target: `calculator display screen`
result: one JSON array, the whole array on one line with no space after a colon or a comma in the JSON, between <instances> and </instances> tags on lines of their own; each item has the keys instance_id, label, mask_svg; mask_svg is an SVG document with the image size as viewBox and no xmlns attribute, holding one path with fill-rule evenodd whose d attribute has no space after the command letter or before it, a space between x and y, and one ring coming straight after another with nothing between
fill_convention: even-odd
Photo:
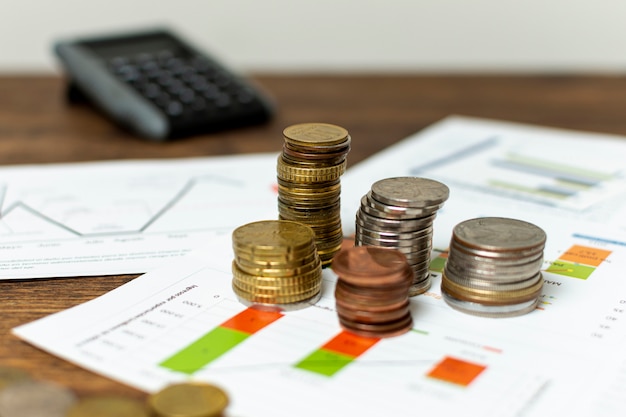
<instances>
[{"instance_id":1,"label":"calculator display screen","mask_svg":"<svg viewBox=\"0 0 626 417\"><path fill-rule=\"evenodd\" d=\"M164 51L168 51L173 54L180 57L189 56L190 52L182 45L174 39L168 36L161 34L150 34L143 36L134 36L131 38L113 38L94 41L86 41L81 44L103 59L108 60L120 56L128 56L142 53L155 54Z\"/></svg>"}]
</instances>

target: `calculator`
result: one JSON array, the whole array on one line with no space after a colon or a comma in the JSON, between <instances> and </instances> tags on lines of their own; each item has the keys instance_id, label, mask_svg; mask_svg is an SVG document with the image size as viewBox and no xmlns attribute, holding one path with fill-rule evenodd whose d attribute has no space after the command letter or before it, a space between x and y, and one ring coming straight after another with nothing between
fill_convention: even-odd
<instances>
[{"instance_id":1,"label":"calculator","mask_svg":"<svg viewBox=\"0 0 626 417\"><path fill-rule=\"evenodd\" d=\"M274 112L275 107L269 96L250 80L236 74L207 53L201 51L169 29L157 29L88 38L58 41L54 46L54 50L67 74L70 91L85 98L114 122L144 138L155 141L165 141L175 138L261 123L270 119Z\"/></svg>"}]
</instances>

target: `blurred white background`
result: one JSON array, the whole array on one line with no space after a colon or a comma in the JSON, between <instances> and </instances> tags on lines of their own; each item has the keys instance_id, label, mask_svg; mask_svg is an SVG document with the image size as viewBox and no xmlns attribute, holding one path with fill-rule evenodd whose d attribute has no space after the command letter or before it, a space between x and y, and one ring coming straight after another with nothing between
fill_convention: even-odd
<instances>
[{"instance_id":1,"label":"blurred white background","mask_svg":"<svg viewBox=\"0 0 626 417\"><path fill-rule=\"evenodd\" d=\"M626 1L622 0L196 0L158 1L152 0L0 0L0 73L35 73L60 71L51 49L55 39L166 25L174 29L197 46L213 54L235 69L246 72L530 72L622 72L626 67Z\"/></svg>"}]
</instances>

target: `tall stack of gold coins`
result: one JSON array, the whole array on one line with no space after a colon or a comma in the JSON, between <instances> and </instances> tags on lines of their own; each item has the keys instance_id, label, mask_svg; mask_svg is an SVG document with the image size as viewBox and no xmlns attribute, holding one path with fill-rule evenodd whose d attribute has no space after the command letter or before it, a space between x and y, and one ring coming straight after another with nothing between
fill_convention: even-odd
<instances>
[{"instance_id":1,"label":"tall stack of gold coins","mask_svg":"<svg viewBox=\"0 0 626 417\"><path fill-rule=\"evenodd\" d=\"M233 280L231 286L241 302L247 305L263 305L277 307L283 310L297 309L313 304L319 300L321 294L322 266L315 244L315 235L311 228L301 223L283 220L268 220L245 224L235 229L232 235L234 258L232 265Z\"/></svg>"},{"instance_id":2,"label":"tall stack of gold coins","mask_svg":"<svg viewBox=\"0 0 626 417\"><path fill-rule=\"evenodd\" d=\"M416 177L396 177L379 180L373 184L370 191L361 199L361 204L356 216L355 246L376 246L396 249L405 255L414 272L412 284L409 293L410 297L421 294L430 288L431 282L429 269L432 247L433 222L437 213L449 196L448 186L434 180Z\"/></svg>"},{"instance_id":3,"label":"tall stack of gold coins","mask_svg":"<svg viewBox=\"0 0 626 417\"><path fill-rule=\"evenodd\" d=\"M543 285L543 279L540 271L543 261L543 252L546 240L545 231L533 224L515 219L495 217L469 219L455 226L449 249L449 253L443 273L441 289L444 300L454 309L473 315L491 317L508 317L521 315L534 310L537 306Z\"/></svg>"},{"instance_id":4,"label":"tall stack of gold coins","mask_svg":"<svg viewBox=\"0 0 626 417\"><path fill-rule=\"evenodd\" d=\"M413 322L409 307L409 288L412 282L413 272L404 255L397 250L368 246L346 248L339 252L333 260L331 267L338 277L335 289L336 307L340 324L347 331L367 337L389 337L403 334L411 329Z\"/></svg>"},{"instance_id":5,"label":"tall stack of gold coins","mask_svg":"<svg viewBox=\"0 0 626 417\"><path fill-rule=\"evenodd\" d=\"M351 139L346 129L335 125L322 123L305 123L290 126L283 130L284 142L283 150L277 161L278 199L279 219L300 222L310 226L315 233L317 250L323 265L327 267L335 254L340 250L343 239L340 214L340 177L346 170L346 158L350 148Z\"/></svg>"}]
</instances>

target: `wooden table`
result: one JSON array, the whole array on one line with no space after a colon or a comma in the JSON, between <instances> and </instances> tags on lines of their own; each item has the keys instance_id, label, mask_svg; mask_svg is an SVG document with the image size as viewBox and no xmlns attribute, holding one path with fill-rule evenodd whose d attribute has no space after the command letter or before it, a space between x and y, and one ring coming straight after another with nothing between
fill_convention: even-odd
<instances>
[{"instance_id":1,"label":"wooden table","mask_svg":"<svg viewBox=\"0 0 626 417\"><path fill-rule=\"evenodd\" d=\"M282 129L291 124L315 121L338 124L348 129L352 137L352 147L348 162L353 164L450 114L457 114L592 131L626 134L626 77L610 76L496 76L331 75L258 75L253 77L276 101L278 108L275 118L269 124L163 143L153 143L144 141L118 129L87 106L69 105L64 98L64 80L51 76L0 76L0 164L51 163L109 159L185 157L280 151L282 144ZM98 296L132 279L134 275L109 277L59 278L18 281L0 281L0 364L20 367L32 373L35 377L60 383L76 391L78 395L117 394L143 399L146 394L84 370L21 341L9 332L13 327L81 303Z\"/></svg>"}]
</instances>

